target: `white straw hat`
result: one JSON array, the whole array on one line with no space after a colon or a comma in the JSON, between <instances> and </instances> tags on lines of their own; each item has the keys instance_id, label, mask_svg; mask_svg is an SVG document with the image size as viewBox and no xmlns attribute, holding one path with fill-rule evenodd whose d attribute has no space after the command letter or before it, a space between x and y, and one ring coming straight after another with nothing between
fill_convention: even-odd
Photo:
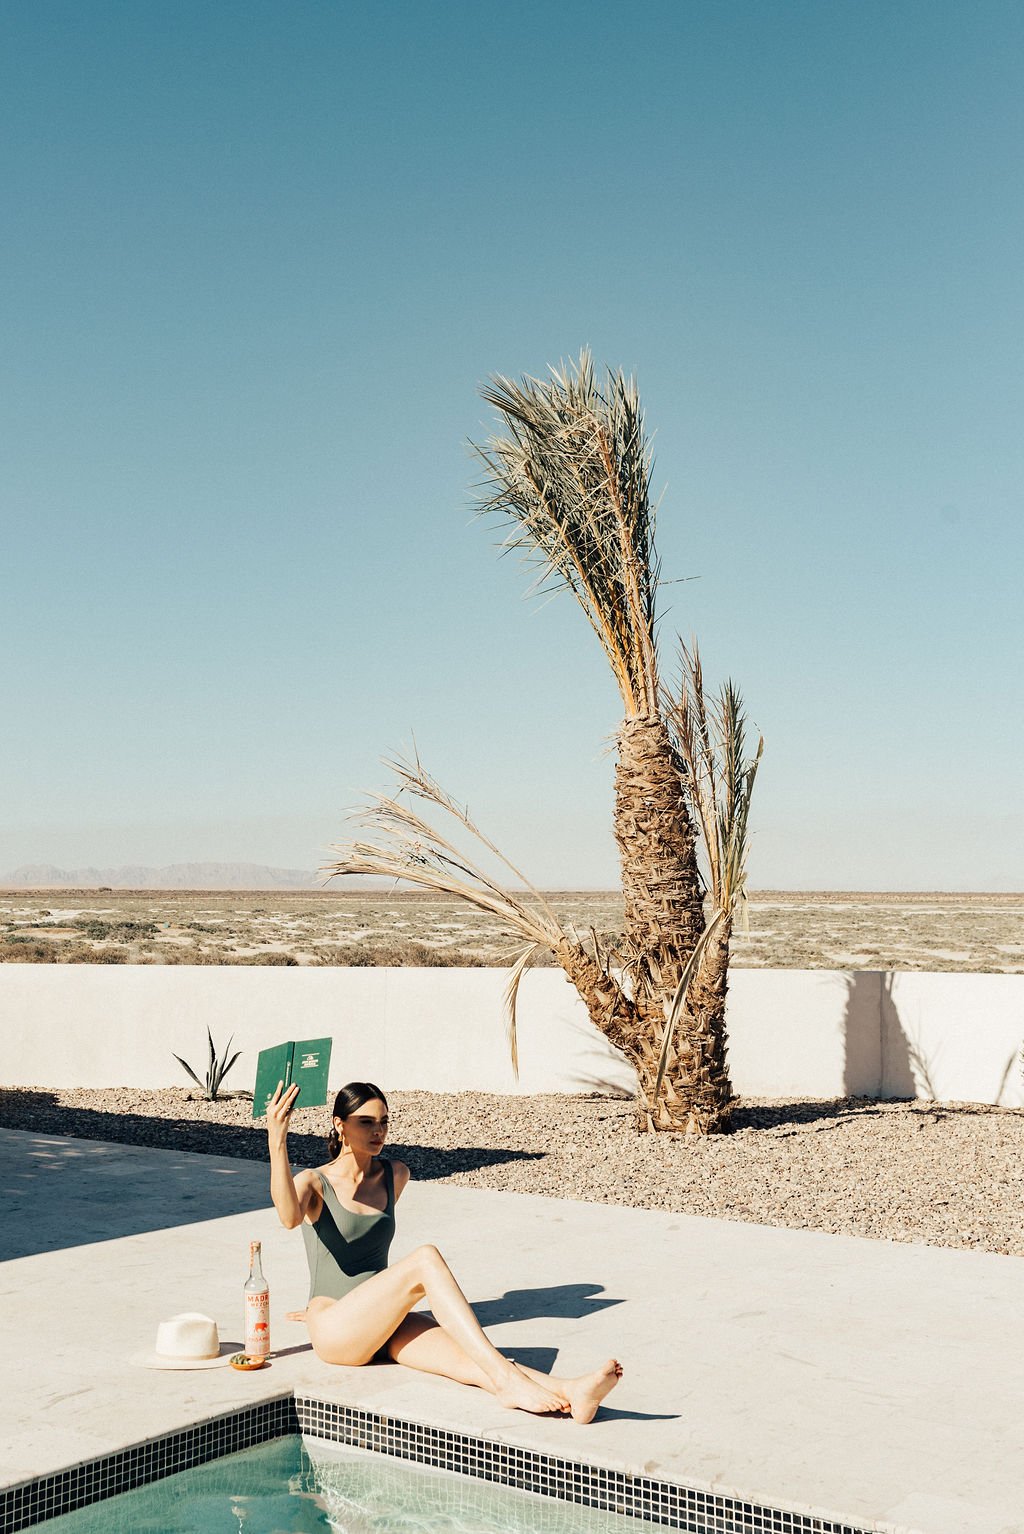
<instances>
[{"instance_id":1,"label":"white straw hat","mask_svg":"<svg viewBox=\"0 0 1024 1534\"><path fill-rule=\"evenodd\" d=\"M172 1370L206 1369L226 1365L231 1355L242 1351L239 1343L220 1343L216 1322L212 1318L196 1312L187 1312L158 1323L155 1352L134 1355L131 1362L144 1367Z\"/></svg>"}]
</instances>

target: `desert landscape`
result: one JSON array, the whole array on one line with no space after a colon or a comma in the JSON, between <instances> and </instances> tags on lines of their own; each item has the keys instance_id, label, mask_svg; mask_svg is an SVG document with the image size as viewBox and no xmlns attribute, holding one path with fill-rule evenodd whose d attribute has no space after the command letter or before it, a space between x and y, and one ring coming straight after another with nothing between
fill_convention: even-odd
<instances>
[{"instance_id":1,"label":"desert landscape","mask_svg":"<svg viewBox=\"0 0 1024 1534\"><path fill-rule=\"evenodd\" d=\"M0 892L0 962L61 963L504 966L520 951L515 938L494 919L459 902L414 892L365 890L255 891L39 889ZM1024 973L1024 894L780 892L754 892L749 903L749 932L736 932L732 962L739 967L909 970ZM572 924L582 936L595 931L603 949L616 947L622 927L622 898L614 892L558 891L546 897L563 922Z\"/></svg>"}]
</instances>

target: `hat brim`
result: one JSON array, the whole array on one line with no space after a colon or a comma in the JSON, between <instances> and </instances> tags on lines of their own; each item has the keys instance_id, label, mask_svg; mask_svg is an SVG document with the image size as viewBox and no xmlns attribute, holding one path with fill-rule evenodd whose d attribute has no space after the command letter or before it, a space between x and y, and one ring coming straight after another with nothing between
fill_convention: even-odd
<instances>
[{"instance_id":1,"label":"hat brim","mask_svg":"<svg viewBox=\"0 0 1024 1534\"><path fill-rule=\"evenodd\" d=\"M244 1351L244 1344L221 1342L217 1356L203 1359L178 1358L150 1352L133 1354L129 1361L133 1365L146 1368L172 1371L201 1370L223 1367L228 1364L231 1356Z\"/></svg>"}]
</instances>

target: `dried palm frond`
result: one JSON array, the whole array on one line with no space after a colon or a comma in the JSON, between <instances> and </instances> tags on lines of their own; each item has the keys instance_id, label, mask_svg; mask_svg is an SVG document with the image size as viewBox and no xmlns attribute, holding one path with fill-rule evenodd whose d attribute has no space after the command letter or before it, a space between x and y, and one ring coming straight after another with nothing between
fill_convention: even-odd
<instances>
[{"instance_id":1,"label":"dried palm frond","mask_svg":"<svg viewBox=\"0 0 1024 1534\"><path fill-rule=\"evenodd\" d=\"M517 1004L519 988L523 975L542 946L538 942L527 946L517 958L510 973L504 996L506 1012L507 1036L513 1073L517 1081L519 1073L519 1061L517 1031Z\"/></svg>"},{"instance_id":2,"label":"dried palm frond","mask_svg":"<svg viewBox=\"0 0 1024 1534\"><path fill-rule=\"evenodd\" d=\"M576 946L545 899L472 821L467 808L458 804L424 768L415 754L411 760L396 758L385 763L400 780L395 795L371 794L367 808L355 817L358 823L372 827L379 834L379 840L357 840L331 849L340 856L321 870L330 877L346 874L372 875L409 883L432 892L452 895L502 920L529 943L515 965L506 992L510 1048L514 1069L518 1071L515 1010L520 980L531 958L542 947L557 953L561 945ZM455 841L415 811L402 794L417 797L444 814L497 860L526 889L523 894L508 889L458 847Z\"/></svg>"},{"instance_id":3,"label":"dried palm frond","mask_svg":"<svg viewBox=\"0 0 1024 1534\"><path fill-rule=\"evenodd\" d=\"M535 589L568 588L577 597L609 660L629 717L653 715L659 707L654 618L659 569L654 548L655 509L650 494L652 460L635 381L609 369L603 388L598 385L591 356L585 349L577 362L551 369L548 379L495 377L480 392L501 416L508 431L475 448L488 470L480 511L498 515L512 524L502 546L521 550L539 566Z\"/></svg>"}]
</instances>

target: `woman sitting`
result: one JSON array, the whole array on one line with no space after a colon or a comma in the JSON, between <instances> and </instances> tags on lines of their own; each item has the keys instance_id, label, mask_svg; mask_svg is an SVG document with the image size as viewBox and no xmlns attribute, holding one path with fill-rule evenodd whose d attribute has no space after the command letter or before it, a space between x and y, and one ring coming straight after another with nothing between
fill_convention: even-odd
<instances>
[{"instance_id":1,"label":"woman sitting","mask_svg":"<svg viewBox=\"0 0 1024 1534\"><path fill-rule=\"evenodd\" d=\"M567 1412L578 1422L591 1422L600 1403L621 1378L621 1366L612 1359L590 1374L566 1380L512 1363L490 1343L439 1250L427 1244L388 1267L388 1255L395 1229L395 1206L412 1175L405 1164L379 1157L388 1131L388 1107L382 1091L371 1083L351 1082L337 1094L328 1144L330 1160L321 1167L292 1174L287 1151L288 1120L299 1091L295 1084L285 1093L280 1082L267 1110L272 1200L283 1224L290 1229L301 1225L310 1271L310 1296L306 1311L288 1316L306 1321L314 1351L325 1362L353 1367L382 1358L489 1391L504 1405L539 1414ZM424 1301L434 1316L411 1312Z\"/></svg>"}]
</instances>

